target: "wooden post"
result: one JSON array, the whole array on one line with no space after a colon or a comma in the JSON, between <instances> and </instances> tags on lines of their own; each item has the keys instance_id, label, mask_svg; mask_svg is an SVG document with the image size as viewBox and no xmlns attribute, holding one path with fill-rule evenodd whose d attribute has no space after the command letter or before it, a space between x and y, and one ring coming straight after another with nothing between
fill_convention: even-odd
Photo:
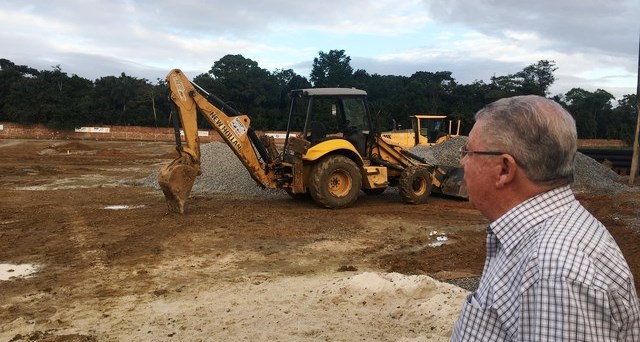
<instances>
[{"instance_id":1,"label":"wooden post","mask_svg":"<svg viewBox=\"0 0 640 342\"><path fill-rule=\"evenodd\" d=\"M636 110L637 120L634 140L632 160L629 181L630 186L635 184L635 179L638 173L639 144L640 126L640 38L639 40L638 68L637 84L636 99Z\"/></svg>"}]
</instances>

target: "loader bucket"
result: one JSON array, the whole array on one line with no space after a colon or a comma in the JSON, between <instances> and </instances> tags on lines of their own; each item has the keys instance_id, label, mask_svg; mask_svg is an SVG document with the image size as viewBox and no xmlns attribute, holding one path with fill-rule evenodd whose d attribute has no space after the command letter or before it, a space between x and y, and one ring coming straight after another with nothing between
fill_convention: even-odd
<instances>
[{"instance_id":1,"label":"loader bucket","mask_svg":"<svg viewBox=\"0 0 640 342\"><path fill-rule=\"evenodd\" d=\"M437 166L435 172L435 178L433 191L446 195L463 199L468 199L468 194L466 184L464 181L464 171L462 167Z\"/></svg>"},{"instance_id":2,"label":"loader bucket","mask_svg":"<svg viewBox=\"0 0 640 342\"><path fill-rule=\"evenodd\" d=\"M184 214L184 206L197 176L200 174L200 164L194 162L190 156L185 154L171 162L171 163L161 168L158 178L158 182L164 194L169 211Z\"/></svg>"}]
</instances>

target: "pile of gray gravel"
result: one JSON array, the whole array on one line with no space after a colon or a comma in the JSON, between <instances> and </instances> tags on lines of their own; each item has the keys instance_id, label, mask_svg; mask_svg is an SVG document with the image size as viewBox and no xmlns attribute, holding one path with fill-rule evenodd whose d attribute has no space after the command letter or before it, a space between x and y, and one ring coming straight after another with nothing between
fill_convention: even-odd
<instances>
[{"instance_id":1,"label":"pile of gray gravel","mask_svg":"<svg viewBox=\"0 0 640 342\"><path fill-rule=\"evenodd\" d=\"M192 191L193 194L207 194L218 193L242 196L250 196L289 197L283 190L264 190L256 184L240 161L226 144L219 142L212 142L201 145L202 161L202 174L197 178ZM594 192L615 193L630 191L630 187L623 183L623 178L608 168L582 153L578 153L576 157L576 168L574 190L581 192ZM418 146L410 149L411 152L424 158L434 164L449 166L459 166L460 159L459 150L462 145L466 143L467 137L458 137L430 147L426 146ZM158 188L157 181L158 171L140 181L145 185Z\"/></svg>"},{"instance_id":2,"label":"pile of gray gravel","mask_svg":"<svg viewBox=\"0 0 640 342\"><path fill-rule=\"evenodd\" d=\"M211 194L226 194L232 196L252 196L289 197L283 190L278 190L262 189L253 179L238 158L226 144L221 142L212 142L200 145L201 151L201 164L202 174L197 177L192 189L192 194L200 195ZM147 177L141 180L142 185L153 187L159 189L157 179L159 172L159 168ZM171 161L167 160L167 164Z\"/></svg>"},{"instance_id":3,"label":"pile of gray gravel","mask_svg":"<svg viewBox=\"0 0 640 342\"><path fill-rule=\"evenodd\" d=\"M467 137L455 137L447 140L439 144L431 146L417 146L409 149L409 151L426 159L430 163L438 165L456 167L460 167L460 149L467 141Z\"/></svg>"},{"instance_id":4,"label":"pile of gray gravel","mask_svg":"<svg viewBox=\"0 0 640 342\"><path fill-rule=\"evenodd\" d=\"M632 190L633 189L624 183L624 178L616 173L606 166L587 156L582 153L578 152L576 156L575 165L575 176L573 189L578 192L588 192L618 193ZM459 149L467 142L467 137L462 137L464 136L450 139L440 144L432 146L417 146L409 150L413 153L423 157L428 161L436 164L448 166L460 166L460 158Z\"/></svg>"}]
</instances>

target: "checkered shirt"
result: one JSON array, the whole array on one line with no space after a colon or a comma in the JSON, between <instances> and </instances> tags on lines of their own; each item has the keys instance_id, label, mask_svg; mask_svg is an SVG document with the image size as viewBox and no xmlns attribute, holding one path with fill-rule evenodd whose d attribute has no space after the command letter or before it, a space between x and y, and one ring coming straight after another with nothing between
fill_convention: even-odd
<instances>
[{"instance_id":1,"label":"checkered shirt","mask_svg":"<svg viewBox=\"0 0 640 342\"><path fill-rule=\"evenodd\" d=\"M568 185L539 195L520 204L487 227L487 257L478 289L467 297L453 331L451 341L640 341L640 309L632 275L621 251L605 227L576 200Z\"/></svg>"}]
</instances>

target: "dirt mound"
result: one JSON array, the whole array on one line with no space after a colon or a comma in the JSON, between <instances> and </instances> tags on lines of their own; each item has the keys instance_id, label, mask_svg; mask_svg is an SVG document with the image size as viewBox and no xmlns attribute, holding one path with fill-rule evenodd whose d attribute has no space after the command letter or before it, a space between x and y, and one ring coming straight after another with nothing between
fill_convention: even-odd
<instances>
[{"instance_id":1,"label":"dirt mound","mask_svg":"<svg viewBox=\"0 0 640 342\"><path fill-rule=\"evenodd\" d=\"M94 150L94 148L88 145L78 141L72 141L65 143L61 144L57 144L50 146L50 148L58 152L75 151L90 151Z\"/></svg>"},{"instance_id":2,"label":"dirt mound","mask_svg":"<svg viewBox=\"0 0 640 342\"><path fill-rule=\"evenodd\" d=\"M27 335L23 335L19 334L12 338L9 342L37 341L56 342L97 342L98 340L95 336L91 336L75 334L65 335L56 335L49 332L36 331Z\"/></svg>"},{"instance_id":3,"label":"dirt mound","mask_svg":"<svg viewBox=\"0 0 640 342\"><path fill-rule=\"evenodd\" d=\"M46 155L79 154L95 154L97 151L89 145L78 141L71 141L69 142L59 143L47 146L47 147L38 153L41 155Z\"/></svg>"}]
</instances>

